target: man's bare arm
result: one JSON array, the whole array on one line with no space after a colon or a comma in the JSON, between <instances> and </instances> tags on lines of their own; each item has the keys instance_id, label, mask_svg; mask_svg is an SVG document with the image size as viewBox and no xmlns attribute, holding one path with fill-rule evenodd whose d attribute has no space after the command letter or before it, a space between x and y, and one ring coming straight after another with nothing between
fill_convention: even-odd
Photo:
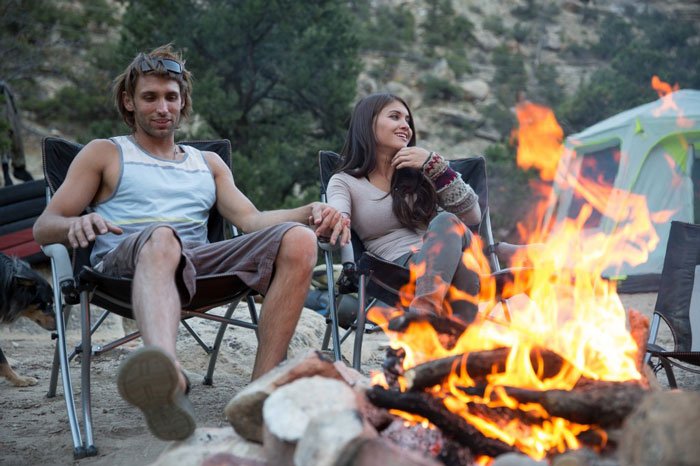
<instances>
[{"instance_id":1,"label":"man's bare arm","mask_svg":"<svg viewBox=\"0 0 700 466\"><path fill-rule=\"evenodd\" d=\"M206 153L208 161L214 175L217 192L217 208L222 215L244 231L250 232L287 221L293 221L310 225L316 232L317 236L329 237L334 244L337 238L347 241L349 237L349 221L341 216L339 212L327 205L319 202L315 202L296 208L265 211L259 211L253 204L235 185L231 172L222 160L215 153Z\"/></svg>"},{"instance_id":2,"label":"man's bare arm","mask_svg":"<svg viewBox=\"0 0 700 466\"><path fill-rule=\"evenodd\" d=\"M108 232L121 233L120 228L106 221L97 214L80 215L93 200L101 189L105 188L104 181L107 168L118 154L114 144L106 140L94 140L85 146L75 158L68 171L66 178L34 225L33 230L35 240L40 244L67 243L74 247L86 247L89 241L94 240L96 234L104 234Z\"/></svg>"}]
</instances>

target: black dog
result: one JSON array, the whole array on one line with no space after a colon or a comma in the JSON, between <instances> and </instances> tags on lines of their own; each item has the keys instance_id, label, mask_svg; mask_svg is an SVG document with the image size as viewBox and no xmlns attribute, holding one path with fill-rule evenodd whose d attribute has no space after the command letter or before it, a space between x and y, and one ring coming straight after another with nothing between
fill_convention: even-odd
<instances>
[{"instance_id":1,"label":"black dog","mask_svg":"<svg viewBox=\"0 0 700 466\"><path fill-rule=\"evenodd\" d=\"M56 324L52 307L53 297L52 288L44 278L30 267L28 263L17 258L0 253L0 323L10 323L21 317L26 317L48 330L55 330ZM0 348L0 374L16 386L36 385L37 381L34 377L20 376L14 372Z\"/></svg>"}]
</instances>

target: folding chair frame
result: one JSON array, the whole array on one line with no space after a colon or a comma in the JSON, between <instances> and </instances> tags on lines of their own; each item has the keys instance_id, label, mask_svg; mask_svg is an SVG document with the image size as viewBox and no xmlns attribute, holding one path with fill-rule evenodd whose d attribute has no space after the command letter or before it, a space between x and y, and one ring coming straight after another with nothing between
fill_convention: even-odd
<instances>
[{"instance_id":1,"label":"folding chair frame","mask_svg":"<svg viewBox=\"0 0 700 466\"><path fill-rule=\"evenodd\" d=\"M672 221L656 303L651 322L644 363L649 364L656 374L663 368L671 388L678 388L673 370L673 366L700 375L700 351L693 350L700 336L693 336L693 320L697 330L700 325L700 225ZM656 343L662 319L671 331L674 342L673 350L666 349Z\"/></svg>"},{"instance_id":2,"label":"folding chair frame","mask_svg":"<svg viewBox=\"0 0 700 466\"><path fill-rule=\"evenodd\" d=\"M66 247L60 244L51 244L41 248L51 261L54 301L57 330L57 341L47 398L55 397L59 370L60 369L75 459L97 455L98 451L94 443L91 404L90 375L91 358L113 349L139 337L139 332L134 332L106 345L92 345L92 336L110 313L133 319L130 299L131 280L112 277L101 273L83 264L88 263L89 251L83 249L74 251L71 258ZM203 381L205 385L213 385L213 374L224 334L228 325L239 326L257 331L258 317L251 290L235 277L223 275L212 275L196 279L198 291L193 300L181 313L181 323L209 356L208 369ZM43 162L47 186L46 191L47 203L60 185L71 161L81 146L59 138L48 137L42 142ZM66 329L72 305L80 303L81 342L68 354L66 338ZM212 346L207 345L186 321L193 317L199 317L221 323ZM228 225L213 207L210 213L209 235L212 242L237 235L235 227ZM81 361L81 395L82 433L76 410L69 364L79 353ZM231 146L228 140L212 141L185 141L178 143L217 152L230 167ZM56 172L47 169L47 154L49 150L64 151ZM242 299L246 299L251 321L230 318ZM93 325L91 321L90 306L91 302L106 309ZM206 313L211 309L225 304L229 305L223 317ZM203 296L211 296L210 292L215 289L220 290L225 286L232 291L224 293L219 292L216 300L208 302ZM106 290L120 290L116 293Z\"/></svg>"}]
</instances>

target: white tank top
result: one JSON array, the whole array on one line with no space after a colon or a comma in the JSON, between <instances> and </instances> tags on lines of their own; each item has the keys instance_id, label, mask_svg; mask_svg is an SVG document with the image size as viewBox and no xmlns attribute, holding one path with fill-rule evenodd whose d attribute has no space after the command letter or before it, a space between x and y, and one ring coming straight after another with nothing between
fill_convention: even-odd
<instances>
[{"instance_id":1,"label":"white tank top","mask_svg":"<svg viewBox=\"0 0 700 466\"><path fill-rule=\"evenodd\" d=\"M125 231L122 235L109 234L97 236L90 260L94 265L101 260L102 256L117 245L125 237L141 230L152 223L165 223L174 227L183 242L207 242L207 228L208 214L216 199L216 191L213 175L201 151L191 146L180 146L185 152L182 160L167 160L154 156L139 146L131 136L118 136L110 139L118 146L120 158L120 176L114 192L108 199L92 206L95 212Z\"/></svg>"}]
</instances>

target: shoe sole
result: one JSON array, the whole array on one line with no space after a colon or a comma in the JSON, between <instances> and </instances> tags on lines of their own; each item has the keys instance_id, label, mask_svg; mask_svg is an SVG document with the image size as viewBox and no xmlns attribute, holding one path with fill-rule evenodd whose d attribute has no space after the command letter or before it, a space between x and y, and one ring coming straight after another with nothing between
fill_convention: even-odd
<instances>
[{"instance_id":1,"label":"shoe sole","mask_svg":"<svg viewBox=\"0 0 700 466\"><path fill-rule=\"evenodd\" d=\"M144 414L147 424L153 435L163 440L182 440L190 436L196 428L192 405L186 395L179 390L179 373L172 361L162 350L151 347L146 347L135 351L120 367L117 380L118 390L123 399L140 409Z\"/></svg>"}]
</instances>

